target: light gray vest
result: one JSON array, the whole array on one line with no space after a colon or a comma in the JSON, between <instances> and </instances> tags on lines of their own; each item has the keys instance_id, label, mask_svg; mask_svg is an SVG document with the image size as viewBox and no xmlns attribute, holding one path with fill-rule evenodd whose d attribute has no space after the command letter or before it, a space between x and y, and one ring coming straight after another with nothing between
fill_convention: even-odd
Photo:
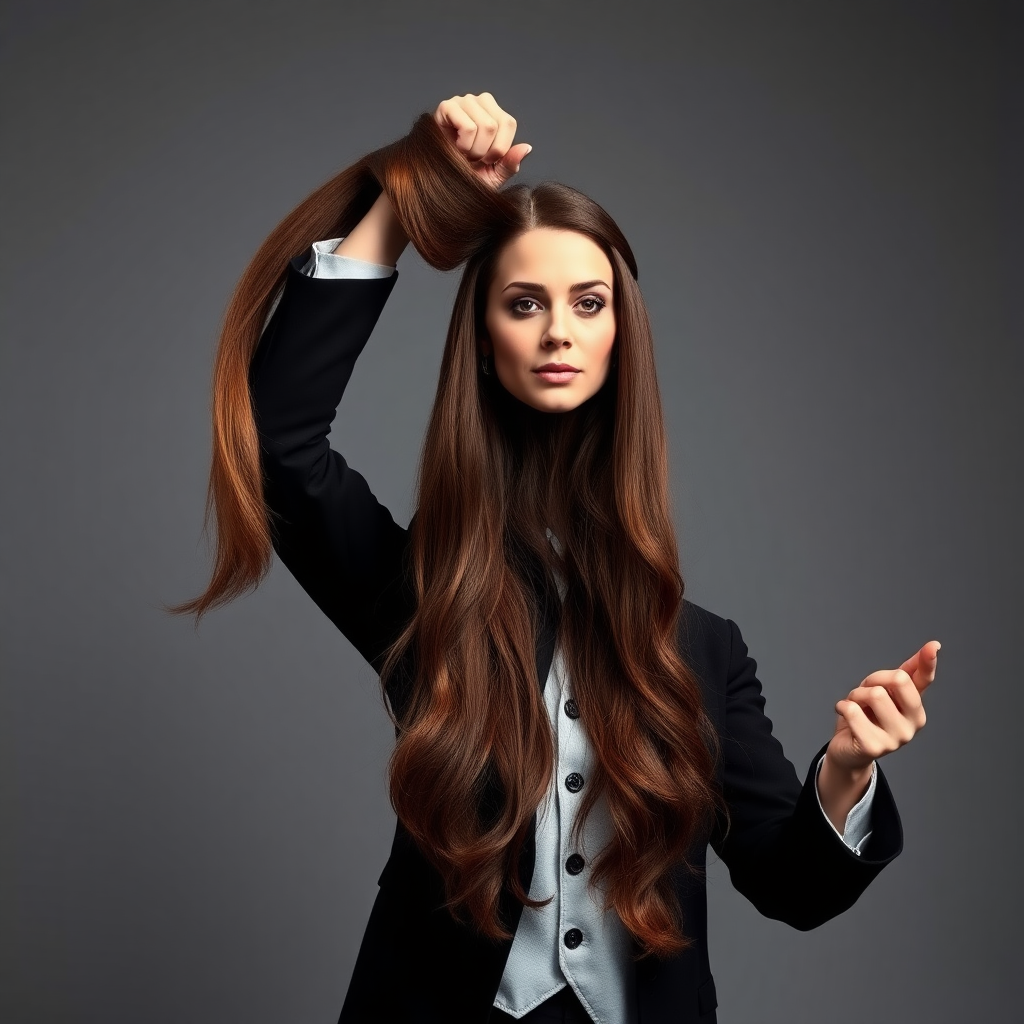
<instances>
[{"instance_id":1,"label":"light gray vest","mask_svg":"<svg viewBox=\"0 0 1024 1024\"><path fill-rule=\"evenodd\" d=\"M570 843L569 831L584 795L594 761L593 754L575 704L560 648L556 646L543 694L555 740L555 766L552 781L538 811L535 867L529 894L534 900L554 896L548 906L536 910L524 906L494 1005L518 1019L569 983L597 1024L636 1024L634 974L630 961L631 937L614 910L603 912L600 905L602 891L592 892L588 886L592 861L613 834L605 800L600 799L587 819L580 849ZM560 550L557 538L548 529L548 536L556 550ZM558 580L561 597L565 595L563 582Z\"/></svg>"}]
</instances>

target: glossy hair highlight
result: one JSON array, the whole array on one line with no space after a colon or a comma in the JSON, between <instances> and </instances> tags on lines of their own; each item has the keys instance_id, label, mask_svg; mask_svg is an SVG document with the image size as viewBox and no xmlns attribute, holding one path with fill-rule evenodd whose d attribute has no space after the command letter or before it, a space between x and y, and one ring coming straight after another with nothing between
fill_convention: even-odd
<instances>
[{"instance_id":1,"label":"glossy hair highlight","mask_svg":"<svg viewBox=\"0 0 1024 1024\"><path fill-rule=\"evenodd\" d=\"M408 705L392 713L398 737L389 764L390 799L400 820L444 880L449 911L493 939L512 937L498 910L503 884L526 906L542 906L524 891L516 866L553 769L552 734L535 670L539 607L530 567L538 567L550 594L558 573L567 587L557 631L563 657L596 760L572 834L579 841L585 818L602 796L614 827L613 838L594 860L591 884L604 883L606 898L646 954L670 955L690 947L672 877L677 867L696 872L687 855L709 834L717 808L729 815L714 781L720 741L702 703L699 683L677 647L684 588L670 509L666 443L651 331L631 248L612 218L594 201L563 183L517 184L494 190L475 175L430 114L423 113L406 136L362 158L317 189L273 230L243 274L226 314L214 371L214 447L205 521L216 515L217 545L212 579L203 595L169 610L197 616L257 586L272 566L271 513L264 503L258 441L248 389L248 367L273 300L287 275L287 261L319 239L348 234L384 190L415 249L433 267L447 271L465 263L449 326L417 476L417 500L409 537L416 611L388 652L380 674L383 691L407 653L417 668ZM539 226L581 232L602 248L613 266L617 364L598 393L568 413L542 413L523 404L478 367L487 293L499 254L516 235ZM502 797L496 808L481 805L485 789L495 782ZM558 535L561 555L547 541L548 526Z\"/></svg>"}]
</instances>

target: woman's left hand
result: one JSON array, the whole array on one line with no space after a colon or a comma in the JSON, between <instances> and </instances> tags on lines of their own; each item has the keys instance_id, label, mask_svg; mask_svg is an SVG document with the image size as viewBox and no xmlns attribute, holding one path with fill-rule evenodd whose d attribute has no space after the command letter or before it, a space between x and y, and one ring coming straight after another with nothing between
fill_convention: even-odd
<instances>
[{"instance_id":1,"label":"woman's left hand","mask_svg":"<svg viewBox=\"0 0 1024 1024\"><path fill-rule=\"evenodd\" d=\"M892 752L910 741L925 724L926 718L922 697L924 690L935 680L939 642L930 641L897 669L875 671L835 706L838 715L835 733L827 748L826 759L836 767L856 773L870 766L873 760Z\"/></svg>"}]
</instances>

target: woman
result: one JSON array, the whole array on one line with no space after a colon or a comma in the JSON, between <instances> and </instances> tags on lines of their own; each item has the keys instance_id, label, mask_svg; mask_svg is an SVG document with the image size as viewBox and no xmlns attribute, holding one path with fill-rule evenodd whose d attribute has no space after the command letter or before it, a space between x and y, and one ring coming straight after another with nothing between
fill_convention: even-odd
<instances>
[{"instance_id":1,"label":"woman","mask_svg":"<svg viewBox=\"0 0 1024 1024\"><path fill-rule=\"evenodd\" d=\"M452 97L418 119L407 136L362 158L316 191L276 228L247 268L227 313L215 372L215 445L207 511L216 512L218 543L213 578L204 595L174 610L198 615L260 583L276 552L307 592L379 673L397 734L388 780L399 823L341 1014L341 1021L715 1021L717 1000L707 952L704 871L708 843L726 863L735 886L764 914L808 930L844 911L903 846L899 815L876 759L906 743L926 721L920 693L935 677L937 643L931 641L895 670L875 671L838 703L836 733L815 755L803 785L772 733L755 667L735 623L685 600L669 506L666 449L650 329L629 244L601 206L566 185L504 186L531 147L513 141L517 123L486 93ZM326 438L354 365L398 278L396 263L409 241L434 268L465 266L449 328L419 471L417 508L406 531Z\"/></svg>"}]
</instances>

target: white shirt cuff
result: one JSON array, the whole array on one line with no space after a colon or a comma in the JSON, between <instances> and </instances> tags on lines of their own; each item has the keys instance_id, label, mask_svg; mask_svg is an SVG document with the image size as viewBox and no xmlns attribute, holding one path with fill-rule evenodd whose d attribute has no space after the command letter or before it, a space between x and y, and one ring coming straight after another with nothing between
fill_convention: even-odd
<instances>
[{"instance_id":1,"label":"white shirt cuff","mask_svg":"<svg viewBox=\"0 0 1024 1024\"><path fill-rule=\"evenodd\" d=\"M302 274L320 279L363 278L389 278L394 272L395 268L345 256L335 255L332 251L345 236L339 238L324 240L313 243L311 255L302 269ZM265 330L280 302L284 289L284 284L278 290L266 316L261 331Z\"/></svg>"},{"instance_id":2,"label":"white shirt cuff","mask_svg":"<svg viewBox=\"0 0 1024 1024\"><path fill-rule=\"evenodd\" d=\"M877 761L873 762L870 782L863 796L851 809L846 820L844 833L839 831L825 813L817 783L825 755L823 754L818 762L815 774L815 789L819 805L826 820L842 841L859 855L873 832L868 828L871 818L871 807L876 787L877 771Z\"/></svg>"},{"instance_id":3,"label":"white shirt cuff","mask_svg":"<svg viewBox=\"0 0 1024 1024\"><path fill-rule=\"evenodd\" d=\"M313 243L311 255L302 272L311 277L324 279L355 278L386 278L392 276L396 268L333 253L333 249L342 241L345 236L321 241Z\"/></svg>"}]
</instances>

